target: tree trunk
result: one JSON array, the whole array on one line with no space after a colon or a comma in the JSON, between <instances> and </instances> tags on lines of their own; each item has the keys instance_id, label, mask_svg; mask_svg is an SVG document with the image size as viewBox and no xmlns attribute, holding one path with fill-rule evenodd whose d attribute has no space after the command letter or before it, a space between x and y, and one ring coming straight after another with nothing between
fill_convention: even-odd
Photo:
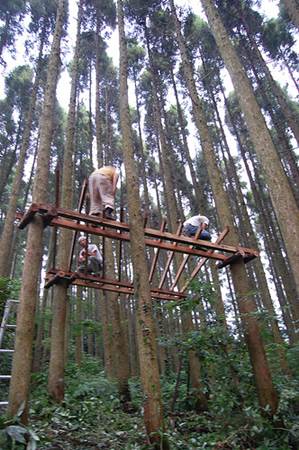
<instances>
[{"instance_id":1,"label":"tree trunk","mask_svg":"<svg viewBox=\"0 0 299 450\"><path fill-rule=\"evenodd\" d=\"M102 137L100 111L100 51L101 53L100 44L100 20L98 16L99 12L97 8L97 18L95 40L96 60L95 64L96 74L96 84L95 89L96 93L95 98L95 120L96 136L97 156L97 160L100 168L103 164L103 148Z\"/></svg>"},{"instance_id":2,"label":"tree trunk","mask_svg":"<svg viewBox=\"0 0 299 450\"><path fill-rule=\"evenodd\" d=\"M22 129L21 122L22 122L21 117L19 120L15 143L13 151L5 154L5 157L2 157L1 165L0 169L0 199L1 199L7 186L9 176L11 173L13 167L17 160L17 151L19 144Z\"/></svg>"},{"instance_id":3,"label":"tree trunk","mask_svg":"<svg viewBox=\"0 0 299 450\"><path fill-rule=\"evenodd\" d=\"M271 413L274 414L277 408L278 402L277 396L272 381L258 323L255 315L256 311L256 307L248 281L244 263L241 261L231 266L231 271L241 317L251 361L255 377L259 400L261 407L270 406ZM177 38L180 50L184 75L192 101L193 112L196 124L200 135L201 143L206 162L209 179L211 183L219 221L222 228L227 225L230 227L230 240L233 245L239 246L239 239L234 224L230 209L228 197L224 189L221 174L217 166L215 155L205 116L201 102L198 96L193 75L192 67L188 58L187 52L181 31L180 24L175 11L173 0L170 0Z\"/></svg>"},{"instance_id":4,"label":"tree trunk","mask_svg":"<svg viewBox=\"0 0 299 450\"><path fill-rule=\"evenodd\" d=\"M38 281L42 256L43 221L40 217L36 216L29 226L23 272L16 332L15 349L9 395L9 415L15 415L23 402L25 403L25 408L21 418L23 422L27 422L30 379L32 360L32 344L34 332L34 326L36 299L38 294ZM47 83L40 126L40 143L39 147L36 173L33 192L33 201L46 203L48 196L48 182L50 151L53 126L53 116L55 101L55 95L60 65L60 44L63 28L65 1L60 0L57 9L56 23L48 66Z\"/></svg>"},{"instance_id":5,"label":"tree trunk","mask_svg":"<svg viewBox=\"0 0 299 450\"><path fill-rule=\"evenodd\" d=\"M283 0L283 3L285 7L290 19L297 28L299 29L299 9L298 0Z\"/></svg>"},{"instance_id":6,"label":"tree trunk","mask_svg":"<svg viewBox=\"0 0 299 450\"><path fill-rule=\"evenodd\" d=\"M65 335L67 304L68 300L67 292L68 284L63 282L54 286L53 309L53 315L51 335L51 346L48 381L48 390L54 401L61 402L64 397L64 377L65 355ZM80 33L82 13L82 0L81 0L78 9L78 13L76 43L71 75L71 88L67 124L66 139L64 152L62 182L61 205L65 208L72 208L73 195L72 188L74 143L76 120L76 108L80 41ZM73 234L71 230L62 229L59 233L57 258L58 268L62 270L68 270L70 248Z\"/></svg>"},{"instance_id":7,"label":"tree trunk","mask_svg":"<svg viewBox=\"0 0 299 450\"><path fill-rule=\"evenodd\" d=\"M145 251L143 224L139 194L139 185L137 171L134 159L134 149L128 101L127 70L127 53L122 0L118 0L117 5L119 32L120 62L120 109L121 129L123 141L123 152L127 181L128 207L130 219L130 230L135 292L138 302L138 309L136 322L141 378L145 395L144 412L144 420L149 440L154 443L156 448L168 448L168 444L161 437L160 431L164 429L163 422L163 412L161 398L159 374L152 310L152 303Z\"/></svg>"},{"instance_id":8,"label":"tree trunk","mask_svg":"<svg viewBox=\"0 0 299 450\"><path fill-rule=\"evenodd\" d=\"M82 361L83 342L82 325L82 291L83 291L82 287L77 286L77 290L76 301L75 318L75 322L77 327L75 335L75 360L77 365L80 366Z\"/></svg>"},{"instance_id":9,"label":"tree trunk","mask_svg":"<svg viewBox=\"0 0 299 450\"><path fill-rule=\"evenodd\" d=\"M253 143L265 174L266 180L277 216L278 221L283 237L293 273L298 275L299 271L299 211L294 197L282 168L276 151L273 145L272 140L248 79L231 42L230 41L216 8L211 0L202 0L201 2L206 14L220 52L232 79L248 128ZM299 296L299 277L296 278L297 294Z\"/></svg>"},{"instance_id":10,"label":"tree trunk","mask_svg":"<svg viewBox=\"0 0 299 450\"><path fill-rule=\"evenodd\" d=\"M40 76L44 42L43 38L40 43L39 53L35 79L30 96L30 102L28 111L26 115L25 125L22 138L22 143L18 158L17 166L14 178L8 206L6 218L5 220L0 242L0 276L9 276L11 269L9 262L12 247L14 228L15 215L18 201L26 158L29 145L31 130L36 103L37 92L40 80Z\"/></svg>"}]
</instances>

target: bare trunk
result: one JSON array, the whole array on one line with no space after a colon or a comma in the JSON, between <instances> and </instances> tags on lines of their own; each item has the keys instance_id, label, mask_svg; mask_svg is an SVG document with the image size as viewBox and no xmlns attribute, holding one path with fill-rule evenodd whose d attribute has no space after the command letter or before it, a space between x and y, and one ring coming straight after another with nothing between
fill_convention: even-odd
<instances>
[{"instance_id":1,"label":"bare trunk","mask_svg":"<svg viewBox=\"0 0 299 450\"><path fill-rule=\"evenodd\" d=\"M275 413L278 404L277 395L274 389L266 357L258 323L255 315L256 311L256 307L247 278L244 262L240 261L231 267L231 271L241 317L246 336L246 340L250 356L255 377L259 400L261 407L269 405L272 413ZM192 101L193 112L196 124L200 135L201 143L205 158L209 179L211 183L219 221L222 228L227 225L230 227L230 240L233 245L239 246L239 238L235 228L230 209L228 197L224 189L221 174L218 168L212 143L202 105L197 93L192 67L188 58L187 52L181 32L180 28L180 24L175 11L173 0L170 0L171 7L175 25L176 32L182 60L184 75Z\"/></svg>"},{"instance_id":2,"label":"bare trunk","mask_svg":"<svg viewBox=\"0 0 299 450\"><path fill-rule=\"evenodd\" d=\"M298 275L299 271L299 211L294 197L282 168L266 124L256 100L251 86L245 72L231 43L216 8L211 0L202 0L201 2L206 14L220 52L226 65L232 79L247 124L251 139L255 147L256 151L264 172L279 224L283 237L293 273ZM297 295L299 295L299 277L296 277Z\"/></svg>"},{"instance_id":3,"label":"bare trunk","mask_svg":"<svg viewBox=\"0 0 299 450\"><path fill-rule=\"evenodd\" d=\"M294 25L299 29L299 9L298 0L284 0L283 2L290 18Z\"/></svg>"},{"instance_id":4,"label":"bare trunk","mask_svg":"<svg viewBox=\"0 0 299 450\"><path fill-rule=\"evenodd\" d=\"M49 393L56 402L61 402L64 397L64 376L65 354L65 335L67 308L68 298L67 291L68 283L62 283L54 286L53 309L53 315L51 335L51 347L48 382L48 389ZM72 191L73 161L76 118L76 108L78 73L80 41L80 34L82 10L82 1L79 3L76 42L71 77L71 87L70 98L67 122L67 132L64 153L62 181L62 190L61 199L62 207L72 208L73 193ZM62 229L59 235L57 259L58 268L62 270L68 270L69 258L69 254L73 235L71 230Z\"/></svg>"},{"instance_id":5,"label":"bare trunk","mask_svg":"<svg viewBox=\"0 0 299 450\"><path fill-rule=\"evenodd\" d=\"M25 409L22 415L22 421L27 422L30 379L32 360L32 344L34 332L35 309L38 292L38 283L42 253L43 220L36 216L29 226L23 273L16 333L15 349L9 395L9 415L15 415L23 401L25 405ZM40 141L37 164L37 170L33 192L33 202L47 202L48 194L48 180L50 152L53 124L53 116L55 101L55 95L60 65L60 41L62 35L65 1L61 0L58 2L56 24L48 67L47 84L42 115L40 125Z\"/></svg>"},{"instance_id":6,"label":"bare trunk","mask_svg":"<svg viewBox=\"0 0 299 450\"><path fill-rule=\"evenodd\" d=\"M155 444L156 448L168 448L167 444L159 433L163 430L163 412L161 398L159 374L152 310L152 304L144 241L143 221L140 202L138 177L134 159L134 149L128 101L127 72L127 53L122 0L118 0L117 4L119 31L120 61L120 108L121 128L123 140L123 153L127 180L128 202L128 207L130 218L130 230L135 290L138 301L138 314L136 323L141 377L145 396L144 411L144 420L149 439Z\"/></svg>"},{"instance_id":7,"label":"bare trunk","mask_svg":"<svg viewBox=\"0 0 299 450\"><path fill-rule=\"evenodd\" d=\"M80 366L82 361L83 340L82 329L82 289L81 287L77 287L76 303L75 318L76 325L77 327L75 337L75 360L77 365Z\"/></svg>"},{"instance_id":8,"label":"bare trunk","mask_svg":"<svg viewBox=\"0 0 299 450\"><path fill-rule=\"evenodd\" d=\"M15 214L22 180L25 162L29 145L31 130L36 103L36 99L40 78L41 62L43 47L43 39L40 44L39 54L35 80L32 89L30 103L26 118L24 132L23 132L21 149L18 157L18 161L11 192L6 216L0 242L0 276L9 276L11 268L9 263L13 239Z\"/></svg>"}]
</instances>

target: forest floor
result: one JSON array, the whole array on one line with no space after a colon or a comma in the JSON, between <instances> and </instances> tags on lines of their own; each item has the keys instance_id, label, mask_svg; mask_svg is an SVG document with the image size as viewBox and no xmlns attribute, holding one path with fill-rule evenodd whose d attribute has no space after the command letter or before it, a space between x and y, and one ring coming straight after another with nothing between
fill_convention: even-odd
<instances>
[{"instance_id":1,"label":"forest floor","mask_svg":"<svg viewBox=\"0 0 299 450\"><path fill-rule=\"evenodd\" d=\"M46 392L46 371L34 375L30 415L31 426L27 429L32 435L33 447L27 447L20 444L8 446L2 445L0 435L0 450L22 449L39 450L143 450L152 449L147 440L143 421L142 394L138 380L130 380L131 400L129 412L124 412L120 406L116 385L106 379L98 361L87 358L79 369L74 363L69 365L66 372L66 389L64 403L57 405L50 401ZM280 419L273 423L261 415L250 391L245 392L250 398L247 405L241 405L222 388L217 395L209 395L209 411L199 415L192 411L192 396L186 402L186 383L181 384L175 413L171 414L169 408L173 396L175 381L175 375L162 379L163 398L166 420L165 434L172 450L220 450L297 450L299 446L299 411L292 407L289 400L283 399L281 403L293 419L283 426ZM287 383L285 398L296 398L298 391L298 382ZM219 393L223 390L223 398ZM286 416L287 412L281 411Z\"/></svg>"},{"instance_id":2,"label":"forest floor","mask_svg":"<svg viewBox=\"0 0 299 450\"><path fill-rule=\"evenodd\" d=\"M147 440L143 421L142 394L138 380L131 380L130 385L132 400L130 405L131 411L126 413L121 409L116 386L105 378L103 370L99 375L99 363L91 359L85 361L80 370L74 364L68 367L66 375L66 392L64 404L58 406L50 403L46 395L44 375L36 375L31 414L34 429L40 440L37 450L147 450L151 448ZM291 404L282 399L294 419L288 429L282 426L278 417L275 424L262 416L252 399L245 405L240 405L226 392L223 399L210 395L210 408L208 412L199 415L192 411L192 394L186 402L186 384L181 384L175 414L170 414L169 407L172 401L175 379L174 375L162 380L163 397L166 420L165 434L170 444L170 449L191 450L250 450L299 450L298 430L298 410L292 410ZM295 381L294 384L288 383L285 395L291 397L299 385Z\"/></svg>"}]
</instances>

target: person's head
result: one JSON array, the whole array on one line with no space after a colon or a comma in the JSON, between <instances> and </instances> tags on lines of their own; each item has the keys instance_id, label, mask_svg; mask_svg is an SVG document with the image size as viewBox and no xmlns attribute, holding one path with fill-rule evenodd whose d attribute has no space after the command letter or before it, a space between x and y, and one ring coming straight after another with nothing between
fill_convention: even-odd
<instances>
[{"instance_id":1,"label":"person's head","mask_svg":"<svg viewBox=\"0 0 299 450\"><path fill-rule=\"evenodd\" d=\"M78 242L80 246L85 247L87 242L87 240L85 236L81 236L80 238L79 236Z\"/></svg>"}]
</instances>

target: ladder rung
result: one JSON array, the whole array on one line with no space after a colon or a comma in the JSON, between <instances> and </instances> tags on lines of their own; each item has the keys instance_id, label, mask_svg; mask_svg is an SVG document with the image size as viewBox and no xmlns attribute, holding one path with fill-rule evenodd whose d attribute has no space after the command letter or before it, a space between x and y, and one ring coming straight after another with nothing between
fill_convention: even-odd
<instances>
[{"instance_id":1,"label":"ladder rung","mask_svg":"<svg viewBox=\"0 0 299 450\"><path fill-rule=\"evenodd\" d=\"M15 303L19 303L19 300L12 299L8 299L8 302Z\"/></svg>"},{"instance_id":2,"label":"ladder rung","mask_svg":"<svg viewBox=\"0 0 299 450\"><path fill-rule=\"evenodd\" d=\"M7 328L16 328L16 325L14 324L8 324L4 326Z\"/></svg>"},{"instance_id":3,"label":"ladder rung","mask_svg":"<svg viewBox=\"0 0 299 450\"><path fill-rule=\"evenodd\" d=\"M11 375L0 375L0 380L7 380L11 379Z\"/></svg>"},{"instance_id":4,"label":"ladder rung","mask_svg":"<svg viewBox=\"0 0 299 450\"><path fill-rule=\"evenodd\" d=\"M5 353L12 353L15 351L12 349L0 349L0 352Z\"/></svg>"},{"instance_id":5,"label":"ladder rung","mask_svg":"<svg viewBox=\"0 0 299 450\"><path fill-rule=\"evenodd\" d=\"M0 406L4 406L8 405L8 401L0 401Z\"/></svg>"}]
</instances>

